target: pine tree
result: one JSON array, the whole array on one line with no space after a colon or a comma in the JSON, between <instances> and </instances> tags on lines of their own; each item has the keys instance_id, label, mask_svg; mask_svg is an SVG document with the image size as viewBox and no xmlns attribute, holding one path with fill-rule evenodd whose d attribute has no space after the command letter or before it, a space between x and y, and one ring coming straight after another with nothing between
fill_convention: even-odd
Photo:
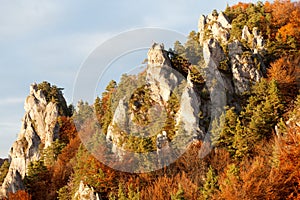
<instances>
[{"instance_id":1,"label":"pine tree","mask_svg":"<svg viewBox=\"0 0 300 200\"><path fill-rule=\"evenodd\" d=\"M215 173L214 169L210 166L206 175L206 180L204 184L201 193L202 191L202 195L205 200L211 199L215 192L219 189L218 182L218 177Z\"/></svg>"},{"instance_id":2,"label":"pine tree","mask_svg":"<svg viewBox=\"0 0 300 200\"><path fill-rule=\"evenodd\" d=\"M120 181L119 185L118 194L118 200L127 200L127 198L125 194L124 188L122 183Z\"/></svg>"}]
</instances>

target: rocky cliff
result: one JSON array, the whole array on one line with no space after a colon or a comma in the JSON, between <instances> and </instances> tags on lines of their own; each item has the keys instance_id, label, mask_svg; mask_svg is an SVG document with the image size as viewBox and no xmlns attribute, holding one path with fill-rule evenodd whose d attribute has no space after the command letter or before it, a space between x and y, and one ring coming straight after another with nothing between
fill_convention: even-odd
<instances>
[{"instance_id":1,"label":"rocky cliff","mask_svg":"<svg viewBox=\"0 0 300 200\"><path fill-rule=\"evenodd\" d=\"M151 47L148 52L148 66L145 72L146 75L144 91L147 91L150 100L146 102L139 99L145 99L145 94L142 96L135 95L134 91L128 96L120 100L114 113L112 121L108 129L107 136L107 140L113 141L113 151L116 152L117 147L121 142L124 148L124 142L121 138L128 134L137 133L143 136L147 136L147 132L146 128L155 124L154 120L161 121L160 128L155 131L165 131L169 137L168 130L162 130L164 126L165 118L170 117L167 107L174 96L178 101L178 109L172 111L175 115L175 125L174 129L182 131L192 138L204 139L205 131L209 131L209 127L200 119L199 115L204 115L206 119L212 120L219 117L224 110L224 107L233 101L234 96L243 94L244 92L249 91L251 87L263 77L264 67L260 54L264 51L264 44L263 39L258 30L254 28L251 33L245 25L241 36L242 41L230 37L231 25L225 14L214 11L213 13L207 16L201 16L198 24L199 38L199 42L202 47L204 60L203 65L197 67L205 80L205 86L195 85L191 79L191 69L185 69L188 73L188 75L179 72L172 63L170 53L164 49L164 45L155 43ZM201 91L203 88L207 88L209 96L208 100L202 98ZM148 121L154 122L143 127L135 121ZM135 97L131 103L125 101L133 97ZM150 114L151 112L160 113L157 115ZM143 105L147 103L149 104L147 108ZM144 111L138 114L139 110ZM160 133L153 133L156 135Z\"/></svg>"},{"instance_id":2,"label":"rocky cliff","mask_svg":"<svg viewBox=\"0 0 300 200\"><path fill-rule=\"evenodd\" d=\"M113 141L113 151L116 152L116 147L120 143L122 135L136 132L144 136L154 135L148 130L156 128L149 128L150 126L154 127L158 127L157 130L161 130L164 126L168 116L168 108L171 96L175 97L176 101L180 101L179 106L179 110L173 111L177 113L175 119L177 126L181 125L184 131L189 135L197 138L203 136L202 132L199 128L199 122L198 115L200 111L201 100L196 92L192 83L176 70L173 67L169 56L163 45L154 43L148 52L148 66L146 70L146 74L143 93L147 92L149 100L145 100L141 101L141 96L135 95L135 91L128 95L135 99L132 105L125 101L126 97L120 100L113 117L111 125L108 127L107 138L109 141ZM142 115L134 114L144 106L148 109L142 109L143 111ZM149 121L149 123L141 124L136 122L138 121L137 117L143 119L139 121ZM182 84L184 87L180 92L176 92ZM160 133L159 132L155 132L154 136ZM152 104L150 105L145 105L145 103ZM145 94L143 94L144 99Z\"/></svg>"},{"instance_id":3,"label":"rocky cliff","mask_svg":"<svg viewBox=\"0 0 300 200\"><path fill-rule=\"evenodd\" d=\"M27 172L27 167L30 162L40 160L42 155L42 150L50 146L53 141L58 138L59 126L57 122L57 118L59 115L59 108L57 103L52 102L48 101L42 90L38 89L38 85L34 83L30 88L30 94L26 99L24 104L25 114L22 120L22 124L20 132L17 139L12 146L9 155L9 159L10 165L8 173L2 185L1 192L2 196L6 196L8 192L16 192L16 191L24 188L23 180Z\"/></svg>"},{"instance_id":4,"label":"rocky cliff","mask_svg":"<svg viewBox=\"0 0 300 200\"><path fill-rule=\"evenodd\" d=\"M198 25L199 37L199 41L203 46L204 54L207 65L210 70L214 64L218 69L222 70L221 76L224 77L225 73L233 75L231 77L223 79L225 88L231 93L241 94L244 92L249 90L251 86L257 82L262 78L265 67L263 63L260 55L264 50L264 38L259 34L259 30L254 27L251 34L247 26L244 26L241 37L241 41L235 38L231 38L230 34L231 26L227 18L224 13L214 11L213 13L207 16L200 16ZM214 72L209 74L215 74ZM230 83L232 80L233 84Z\"/></svg>"}]
</instances>

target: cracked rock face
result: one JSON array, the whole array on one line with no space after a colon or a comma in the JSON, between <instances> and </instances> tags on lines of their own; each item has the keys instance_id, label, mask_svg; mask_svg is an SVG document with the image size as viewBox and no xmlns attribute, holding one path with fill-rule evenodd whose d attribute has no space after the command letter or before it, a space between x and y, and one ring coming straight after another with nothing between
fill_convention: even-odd
<instances>
[{"instance_id":1,"label":"cracked rock face","mask_svg":"<svg viewBox=\"0 0 300 200\"><path fill-rule=\"evenodd\" d=\"M207 16L201 15L199 20L198 23L198 32L200 33L199 37L199 41L201 45L203 45L207 36L205 32L209 31L212 37L216 39L220 39L220 43L221 41L225 43L226 43L230 37L230 33L231 25L226 17L223 12L219 12L221 13L211 14Z\"/></svg>"},{"instance_id":2,"label":"cracked rock face","mask_svg":"<svg viewBox=\"0 0 300 200\"><path fill-rule=\"evenodd\" d=\"M152 92L152 97L154 101L158 102L162 101L166 102L168 101L172 91L179 85L184 78L182 75L172 68L171 62L169 57L167 51L165 51L163 45L161 45L154 43L152 47L148 50L148 65L146 81L150 84L150 89Z\"/></svg>"},{"instance_id":3,"label":"cracked rock face","mask_svg":"<svg viewBox=\"0 0 300 200\"><path fill-rule=\"evenodd\" d=\"M255 84L257 82L263 77L262 72L258 69L257 64L259 64L254 62L253 53L249 52L251 54L243 54L242 48L242 44L237 40L234 41L228 45L231 68L233 76L233 81L234 85L235 93L240 94L250 90L251 86Z\"/></svg>"},{"instance_id":4,"label":"cracked rock face","mask_svg":"<svg viewBox=\"0 0 300 200\"><path fill-rule=\"evenodd\" d=\"M180 124L185 132L188 136L192 136L192 138L202 139L204 137L204 133L200 130L199 125L199 116L201 104L201 101L197 93L195 92L194 87L191 81L188 76L187 84L183 90L181 98L179 112L177 113L178 115L177 122L178 126Z\"/></svg>"},{"instance_id":5,"label":"cracked rock face","mask_svg":"<svg viewBox=\"0 0 300 200\"><path fill-rule=\"evenodd\" d=\"M8 192L15 192L20 189L24 189L24 186L22 180L25 176L27 167L30 162L39 160L41 158L40 149L41 147L45 148L49 147L52 143L58 136L59 127L57 121L58 113L58 109L57 105L51 102L48 103L45 96L42 91L38 89L36 84L32 84L30 88L30 93L25 102L24 106L25 114L22 120L22 124L20 132L17 139L12 146L9 155L10 165L8 173L3 183L1 190L2 195L6 196Z\"/></svg>"},{"instance_id":6,"label":"cracked rock face","mask_svg":"<svg viewBox=\"0 0 300 200\"><path fill-rule=\"evenodd\" d=\"M210 39L205 42L203 49L203 53L205 61L205 74L206 84L208 88L210 94L210 98L212 106L211 109L211 118L213 119L220 116L223 108L226 104L227 98L226 93L232 94L234 89L231 83L231 79L223 74L223 73L219 71L218 67L221 61L225 59L225 54L218 41L214 39Z\"/></svg>"}]
</instances>

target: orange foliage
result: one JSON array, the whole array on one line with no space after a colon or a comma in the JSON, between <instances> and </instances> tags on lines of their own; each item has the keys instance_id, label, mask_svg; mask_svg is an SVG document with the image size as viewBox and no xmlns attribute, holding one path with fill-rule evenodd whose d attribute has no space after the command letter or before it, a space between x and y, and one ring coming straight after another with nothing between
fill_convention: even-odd
<instances>
[{"instance_id":1,"label":"orange foliage","mask_svg":"<svg viewBox=\"0 0 300 200\"><path fill-rule=\"evenodd\" d=\"M66 144L69 143L70 140L76 137L77 133L77 131L75 125L72 120L72 119L68 117L62 116L60 119L60 131L59 129L60 140L66 143Z\"/></svg>"},{"instance_id":2,"label":"orange foliage","mask_svg":"<svg viewBox=\"0 0 300 200\"><path fill-rule=\"evenodd\" d=\"M279 83L287 84L291 84L295 83L296 80L295 67L287 58L283 57L279 59L272 63L271 64L271 68L268 69L268 75L269 79L274 79Z\"/></svg>"},{"instance_id":3,"label":"orange foliage","mask_svg":"<svg viewBox=\"0 0 300 200\"><path fill-rule=\"evenodd\" d=\"M239 2L239 3L231 7L234 9L242 8L240 9L245 10L248 8L249 4L250 3L245 3Z\"/></svg>"},{"instance_id":4,"label":"orange foliage","mask_svg":"<svg viewBox=\"0 0 300 200\"><path fill-rule=\"evenodd\" d=\"M280 38L285 42L289 36L293 37L298 40L300 39L300 34L299 30L300 26L300 6L299 2L292 2L289 0L275 0L273 4L266 2L265 5L266 12L270 12L272 16L271 20L272 32L274 33L270 34L274 37L275 37L275 35Z\"/></svg>"},{"instance_id":5,"label":"orange foliage","mask_svg":"<svg viewBox=\"0 0 300 200\"><path fill-rule=\"evenodd\" d=\"M267 73L269 80L273 79L277 81L280 91L285 97L285 100L287 103L292 101L294 99L298 92L298 84L299 80L297 80L299 76L300 69L299 60L300 60L297 54L295 56L285 57L283 57L279 59L272 63L271 62L271 67L269 68Z\"/></svg>"},{"instance_id":6,"label":"orange foliage","mask_svg":"<svg viewBox=\"0 0 300 200\"><path fill-rule=\"evenodd\" d=\"M267 189L269 184L268 180L271 168L268 165L269 159L268 161L269 152L272 148L271 144L270 144L263 140L257 147L258 156L250 160L246 159L240 163L235 164L237 170L235 175L229 167L233 165L227 165L222 173L220 173L219 179L220 191L215 194L215 199L228 199L232 200L245 199L268 199L268 193Z\"/></svg>"},{"instance_id":7,"label":"orange foliage","mask_svg":"<svg viewBox=\"0 0 300 200\"><path fill-rule=\"evenodd\" d=\"M27 191L21 190L19 190L15 193L9 193L8 195L8 199L11 200L30 200L32 199L31 195L26 192Z\"/></svg>"},{"instance_id":8,"label":"orange foliage","mask_svg":"<svg viewBox=\"0 0 300 200\"><path fill-rule=\"evenodd\" d=\"M147 199L160 200L171 199L171 195L175 195L178 190L180 184L184 192L184 195L185 199L191 199L189 200L198 199L199 197L199 191L198 186L191 182L187 177L185 173L181 173L183 174L178 174L174 177L163 176L156 179L153 183L149 184L148 185L145 189L141 190L140 195L141 195L141 199Z\"/></svg>"},{"instance_id":9,"label":"orange foliage","mask_svg":"<svg viewBox=\"0 0 300 200\"><path fill-rule=\"evenodd\" d=\"M300 147L299 149L300 143L300 127L295 124L297 122L293 121L289 124L292 125L288 129L286 134L277 139L275 146L279 153L278 158L279 156L279 167L274 169L271 174L270 179L270 190L274 195L274 197L282 197L282 199L299 199L300 197ZM298 108L298 112L300 111Z\"/></svg>"},{"instance_id":10,"label":"orange foliage","mask_svg":"<svg viewBox=\"0 0 300 200\"><path fill-rule=\"evenodd\" d=\"M268 1L266 1L264 5L265 12L267 13L271 13L272 11L272 4Z\"/></svg>"},{"instance_id":11,"label":"orange foliage","mask_svg":"<svg viewBox=\"0 0 300 200\"><path fill-rule=\"evenodd\" d=\"M73 138L70 142L62 151L59 155L57 160L50 170L51 174L50 175L52 176L47 178L51 178L51 185L48 187L52 189L50 190L55 192L51 194L54 198L57 194L56 191L60 188L67 184L68 181L70 176L73 171L73 166L72 162L70 162L72 158L74 158L77 152L78 148L81 143L80 139L77 135L77 137Z\"/></svg>"},{"instance_id":12,"label":"orange foliage","mask_svg":"<svg viewBox=\"0 0 300 200\"><path fill-rule=\"evenodd\" d=\"M275 26L279 26L280 27L288 23L290 18L290 15L289 15L294 9L294 4L289 0L275 0L271 7L272 9L272 22Z\"/></svg>"},{"instance_id":13,"label":"orange foliage","mask_svg":"<svg viewBox=\"0 0 300 200\"><path fill-rule=\"evenodd\" d=\"M299 37L298 34L299 36L299 32L298 28L300 28L294 25L296 24L289 23L288 24L283 26L278 30L278 34L279 34L283 41L284 42L286 42L289 35L290 36L295 37Z\"/></svg>"}]
</instances>

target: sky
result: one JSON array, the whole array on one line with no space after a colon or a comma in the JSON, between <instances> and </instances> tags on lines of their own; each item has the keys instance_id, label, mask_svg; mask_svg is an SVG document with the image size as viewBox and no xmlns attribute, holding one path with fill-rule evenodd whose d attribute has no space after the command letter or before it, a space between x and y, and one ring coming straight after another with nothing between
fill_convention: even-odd
<instances>
[{"instance_id":1,"label":"sky","mask_svg":"<svg viewBox=\"0 0 300 200\"><path fill-rule=\"evenodd\" d=\"M80 0L1 0L0 13L0 137L0 157L7 157L10 148L16 139L21 127L21 120L24 114L24 101L29 92L29 85L34 82L38 83L45 80L64 89L64 94L68 104L77 105L73 100L74 84L82 66L93 50L106 41L124 32L138 29L151 27L172 30L185 35L193 30L197 30L198 19L201 14L207 15L214 9L220 11L225 9L227 4L233 5L239 1L235 0L212 0L208 1L200 0L175 0L171 1L163 0L92 0L86 1ZM141 51L119 60L114 64L137 66L146 58L146 50ZM110 78L116 75L108 71L105 76ZM116 81L120 77L113 77ZM136 62L131 62L135 58Z\"/></svg>"}]
</instances>

